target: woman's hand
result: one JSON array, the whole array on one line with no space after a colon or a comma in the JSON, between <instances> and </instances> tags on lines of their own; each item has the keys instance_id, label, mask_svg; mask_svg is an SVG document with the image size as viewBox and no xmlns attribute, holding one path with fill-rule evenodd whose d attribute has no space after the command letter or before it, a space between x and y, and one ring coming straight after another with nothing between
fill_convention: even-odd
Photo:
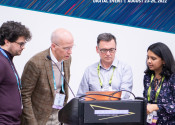
<instances>
[{"instance_id":1,"label":"woman's hand","mask_svg":"<svg viewBox=\"0 0 175 125\"><path fill-rule=\"evenodd\" d=\"M157 104L147 104L147 114L149 114L153 112L154 111L160 110L159 109Z\"/></svg>"}]
</instances>

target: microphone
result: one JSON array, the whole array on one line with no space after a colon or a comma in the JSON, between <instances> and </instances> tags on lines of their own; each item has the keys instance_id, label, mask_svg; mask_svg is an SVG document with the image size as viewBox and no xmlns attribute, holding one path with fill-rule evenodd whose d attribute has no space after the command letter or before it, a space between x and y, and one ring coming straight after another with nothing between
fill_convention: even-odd
<instances>
[{"instance_id":1,"label":"microphone","mask_svg":"<svg viewBox=\"0 0 175 125\"><path fill-rule=\"evenodd\" d=\"M47 58L53 62L55 64L59 71L61 75L64 79L65 82L68 86L71 91L71 92L75 98L75 95L72 90L64 76L61 71L57 65L51 58L48 54L47 57Z\"/></svg>"}]
</instances>

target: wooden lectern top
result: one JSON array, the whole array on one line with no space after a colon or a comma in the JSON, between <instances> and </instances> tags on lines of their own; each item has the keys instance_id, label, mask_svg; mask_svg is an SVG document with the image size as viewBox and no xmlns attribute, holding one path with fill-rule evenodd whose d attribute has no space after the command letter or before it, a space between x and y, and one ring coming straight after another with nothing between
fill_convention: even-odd
<instances>
[{"instance_id":1,"label":"wooden lectern top","mask_svg":"<svg viewBox=\"0 0 175 125\"><path fill-rule=\"evenodd\" d=\"M100 101L104 101L119 100L120 99L122 92L112 91L88 91L87 93L86 91L85 101L94 101L92 100Z\"/></svg>"}]
</instances>

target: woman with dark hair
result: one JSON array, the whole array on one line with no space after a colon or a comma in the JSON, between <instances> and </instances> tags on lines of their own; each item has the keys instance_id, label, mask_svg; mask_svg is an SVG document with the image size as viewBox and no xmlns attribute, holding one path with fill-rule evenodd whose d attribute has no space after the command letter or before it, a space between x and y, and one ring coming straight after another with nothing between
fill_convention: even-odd
<instances>
[{"instance_id":1,"label":"woman with dark hair","mask_svg":"<svg viewBox=\"0 0 175 125\"><path fill-rule=\"evenodd\" d=\"M147 68L144 73L145 73L144 80L144 92L143 94L145 98L146 98L148 102L147 107L147 112L148 116L147 117L147 121L149 124L164 125L175 125L175 61L173 56L168 46L163 43L159 42L158 42L149 46L147 50Z\"/></svg>"}]
</instances>

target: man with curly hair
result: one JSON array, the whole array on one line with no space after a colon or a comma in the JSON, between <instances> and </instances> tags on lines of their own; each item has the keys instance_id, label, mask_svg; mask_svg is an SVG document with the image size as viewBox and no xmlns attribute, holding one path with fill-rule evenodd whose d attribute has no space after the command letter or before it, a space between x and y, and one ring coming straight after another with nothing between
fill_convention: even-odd
<instances>
[{"instance_id":1,"label":"man with curly hair","mask_svg":"<svg viewBox=\"0 0 175 125\"><path fill-rule=\"evenodd\" d=\"M20 116L22 112L22 103L20 91L21 89L21 84L20 79L13 63L13 57L16 56L20 55L23 50L25 47L26 42L30 40L31 38L31 34L28 28L27 28L19 22L9 21L7 21L2 24L0 28L0 124L3 125L19 125L20 123Z\"/></svg>"}]
</instances>

